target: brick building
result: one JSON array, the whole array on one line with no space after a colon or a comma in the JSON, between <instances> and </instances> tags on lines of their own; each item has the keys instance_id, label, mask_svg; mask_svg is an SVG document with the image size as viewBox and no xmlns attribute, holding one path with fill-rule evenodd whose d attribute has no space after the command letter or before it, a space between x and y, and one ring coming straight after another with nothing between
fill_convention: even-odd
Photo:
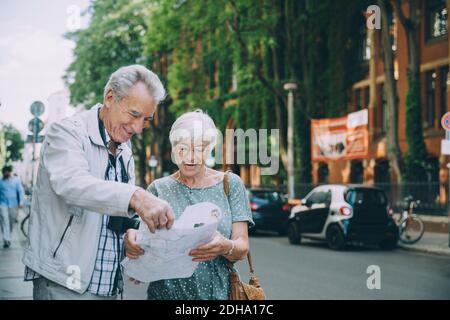
<instances>
[{"instance_id":1,"label":"brick building","mask_svg":"<svg viewBox=\"0 0 450 320\"><path fill-rule=\"evenodd\" d=\"M421 89L423 132L427 150L430 167L428 178L430 183L435 183L437 187L432 190L433 196L438 202L443 203L447 202L445 184L448 180L448 169L446 168L449 158L440 154L440 142L444 137L445 133L440 124L440 120L443 114L449 110L450 93L447 89L448 84L449 57L448 24L447 5L445 0L419 1L420 24L419 29L419 45L421 80ZM344 183L395 184L398 180L393 171L389 169L389 163L387 155L386 116L386 95L384 91L385 76L381 45L381 30L368 30L364 25L366 37L361 56L368 64L367 76L362 80L353 84L349 108L349 112L367 108L369 112L369 155L367 159L343 161L331 161L327 163L313 162L313 179L315 183ZM408 87L407 77L408 54L406 33L392 9L389 19L390 23L391 43L394 54L394 75L397 85L399 104L399 140L402 153L407 149L405 133L406 96ZM404 12L408 12L407 1L402 4Z\"/></svg>"}]
</instances>

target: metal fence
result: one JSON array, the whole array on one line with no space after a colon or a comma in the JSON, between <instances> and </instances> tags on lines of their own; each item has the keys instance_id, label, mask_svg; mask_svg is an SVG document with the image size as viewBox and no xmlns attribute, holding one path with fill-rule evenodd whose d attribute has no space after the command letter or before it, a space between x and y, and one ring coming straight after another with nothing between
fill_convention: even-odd
<instances>
[{"instance_id":1,"label":"metal fence","mask_svg":"<svg viewBox=\"0 0 450 320\"><path fill-rule=\"evenodd\" d=\"M405 208L406 204L404 200L406 196L412 195L415 199L420 200L420 205L415 209L415 213L440 216L446 216L448 213L448 183L430 182L425 183L406 183L402 184L382 183L372 185L380 188L385 191L391 207L393 208L395 212L400 212ZM295 198L301 199L305 197L312 189L321 184L312 184L307 183L303 184L295 184ZM287 187L283 185L275 187L286 194Z\"/></svg>"},{"instance_id":2,"label":"metal fence","mask_svg":"<svg viewBox=\"0 0 450 320\"><path fill-rule=\"evenodd\" d=\"M401 212L405 207L404 197L411 195L416 199L421 201L415 211L417 214L439 215L446 216L448 211L448 183L445 184L437 182L426 182L424 183L387 184L375 184L385 191L389 199L391 205L396 212Z\"/></svg>"}]
</instances>

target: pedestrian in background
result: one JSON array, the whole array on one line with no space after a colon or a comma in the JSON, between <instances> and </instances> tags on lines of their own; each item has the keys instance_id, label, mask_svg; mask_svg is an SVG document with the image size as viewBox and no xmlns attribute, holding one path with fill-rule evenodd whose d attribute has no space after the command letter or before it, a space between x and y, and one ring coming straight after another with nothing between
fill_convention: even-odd
<instances>
[{"instance_id":1,"label":"pedestrian in background","mask_svg":"<svg viewBox=\"0 0 450 320\"><path fill-rule=\"evenodd\" d=\"M0 224L3 236L4 245L3 248L10 248L11 236L14 224L17 220L18 209L23 207L24 199L24 190L21 182L19 178L15 176L12 176L12 166L5 166L2 170L2 178L0 181Z\"/></svg>"}]
</instances>

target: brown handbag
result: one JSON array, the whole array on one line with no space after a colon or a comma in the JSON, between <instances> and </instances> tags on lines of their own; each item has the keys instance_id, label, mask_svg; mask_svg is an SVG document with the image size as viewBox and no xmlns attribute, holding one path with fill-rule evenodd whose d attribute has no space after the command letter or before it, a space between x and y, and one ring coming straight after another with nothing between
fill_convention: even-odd
<instances>
[{"instance_id":1,"label":"brown handbag","mask_svg":"<svg viewBox=\"0 0 450 320\"><path fill-rule=\"evenodd\" d=\"M238 273L234 267L234 263L230 262L229 261L228 265L230 272L229 276L230 286L230 300L265 300L266 298L265 293L263 289L260 284L259 278L254 274L254 270L251 255L249 250L247 257L250 273L250 279L248 284L242 281ZM228 199L229 192L228 183L228 170L224 176L224 191Z\"/></svg>"},{"instance_id":2,"label":"brown handbag","mask_svg":"<svg viewBox=\"0 0 450 320\"><path fill-rule=\"evenodd\" d=\"M231 262L229 266L230 270L229 280L230 278L230 300L265 300L266 296L264 291L260 284L259 278L254 275L254 270L252 264L251 256L249 251L247 257L248 261L250 270L250 279L248 284L242 281L241 280L237 271L236 272Z\"/></svg>"}]
</instances>

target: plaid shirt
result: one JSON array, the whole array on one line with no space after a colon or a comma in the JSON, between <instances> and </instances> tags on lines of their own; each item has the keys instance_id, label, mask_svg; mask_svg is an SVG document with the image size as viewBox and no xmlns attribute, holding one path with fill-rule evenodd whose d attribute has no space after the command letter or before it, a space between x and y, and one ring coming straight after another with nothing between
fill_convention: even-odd
<instances>
[{"instance_id":1,"label":"plaid shirt","mask_svg":"<svg viewBox=\"0 0 450 320\"><path fill-rule=\"evenodd\" d=\"M120 263L122 256L121 251L123 244L123 239L121 236L107 228L109 221L111 217L107 215L103 215L99 243L94 270L88 290L90 292L97 295L106 296L112 296L118 294L117 290L122 291L123 285L120 267ZM122 163L121 158L122 146L118 144L115 158L108 148L109 155L108 160L108 169L105 175L105 180L118 181L123 181L122 172ZM105 145L108 146L111 140L106 130L104 130L104 137Z\"/></svg>"},{"instance_id":2,"label":"plaid shirt","mask_svg":"<svg viewBox=\"0 0 450 320\"><path fill-rule=\"evenodd\" d=\"M123 285L120 262L123 257L122 251L123 247L123 237L107 228L110 219L110 215L102 215L102 221L99 242L92 278L87 290L93 294L103 296L113 296L122 291ZM121 153L123 150L123 145L117 145L116 156L112 154L108 147L111 140L101 121L99 119L101 134L109 153L107 171L105 174L105 180L128 182L128 177L123 177L122 172L128 174L128 169L122 159ZM29 281L39 278L39 274L27 267L25 269L24 281Z\"/></svg>"}]
</instances>

